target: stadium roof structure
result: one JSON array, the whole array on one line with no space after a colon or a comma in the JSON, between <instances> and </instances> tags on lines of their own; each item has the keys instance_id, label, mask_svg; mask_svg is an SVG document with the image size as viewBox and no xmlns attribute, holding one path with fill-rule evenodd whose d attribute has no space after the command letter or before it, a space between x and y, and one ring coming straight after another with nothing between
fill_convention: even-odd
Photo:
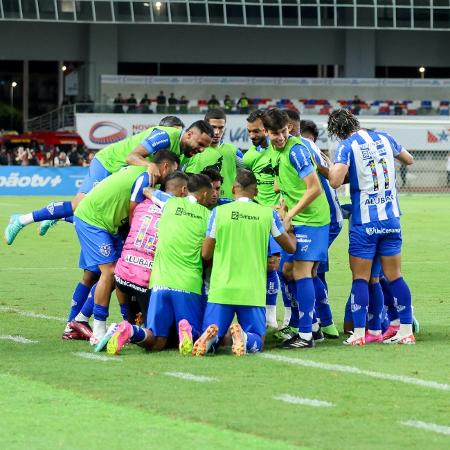
<instances>
[{"instance_id":1,"label":"stadium roof structure","mask_svg":"<svg viewBox=\"0 0 450 450\"><path fill-rule=\"evenodd\" d=\"M224 0L220 1L194 0L157 1L143 0L126 1L118 0L0 0L0 20L55 21L60 22L170 24L258 27L319 28L348 28L422 30L450 30L450 0L252 0Z\"/></svg>"}]
</instances>

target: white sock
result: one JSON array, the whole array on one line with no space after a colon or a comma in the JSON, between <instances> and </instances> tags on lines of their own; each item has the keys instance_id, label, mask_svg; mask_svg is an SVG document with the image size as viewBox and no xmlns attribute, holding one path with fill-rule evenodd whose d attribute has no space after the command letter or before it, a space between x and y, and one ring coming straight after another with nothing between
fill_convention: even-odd
<instances>
[{"instance_id":1,"label":"white sock","mask_svg":"<svg viewBox=\"0 0 450 450\"><path fill-rule=\"evenodd\" d=\"M266 305L266 322L270 324L276 323L277 322L276 315L276 305Z\"/></svg>"},{"instance_id":2,"label":"white sock","mask_svg":"<svg viewBox=\"0 0 450 450\"><path fill-rule=\"evenodd\" d=\"M368 329L368 332L370 335L377 336L381 335L381 330L372 330Z\"/></svg>"},{"instance_id":3,"label":"white sock","mask_svg":"<svg viewBox=\"0 0 450 450\"><path fill-rule=\"evenodd\" d=\"M283 322L283 326L287 326L289 324L291 317L292 312L291 307L286 307L284 308L285 310Z\"/></svg>"},{"instance_id":4,"label":"white sock","mask_svg":"<svg viewBox=\"0 0 450 450\"><path fill-rule=\"evenodd\" d=\"M64 331L65 332L71 332L72 330L69 325L69 323L67 323L65 328Z\"/></svg>"},{"instance_id":5,"label":"white sock","mask_svg":"<svg viewBox=\"0 0 450 450\"><path fill-rule=\"evenodd\" d=\"M400 334L402 336L407 336L413 334L412 325L413 324L400 324L400 328L398 334Z\"/></svg>"},{"instance_id":6,"label":"white sock","mask_svg":"<svg viewBox=\"0 0 450 450\"><path fill-rule=\"evenodd\" d=\"M94 319L93 328L93 333L96 338L101 339L106 333L106 321L102 321Z\"/></svg>"},{"instance_id":7,"label":"white sock","mask_svg":"<svg viewBox=\"0 0 450 450\"><path fill-rule=\"evenodd\" d=\"M28 214L21 215L19 218L19 222L23 225L27 225L34 222L33 215L32 213L28 213Z\"/></svg>"},{"instance_id":8,"label":"white sock","mask_svg":"<svg viewBox=\"0 0 450 450\"><path fill-rule=\"evenodd\" d=\"M398 319L394 319L396 320L392 320L390 323L390 325L395 326L399 326L400 324L400 320Z\"/></svg>"},{"instance_id":9,"label":"white sock","mask_svg":"<svg viewBox=\"0 0 450 450\"><path fill-rule=\"evenodd\" d=\"M78 313L74 320L78 322L89 322L89 317L87 317L80 312L81 313Z\"/></svg>"},{"instance_id":10,"label":"white sock","mask_svg":"<svg viewBox=\"0 0 450 450\"><path fill-rule=\"evenodd\" d=\"M311 340L312 338L312 333L305 333L299 332L300 337L303 339L307 340Z\"/></svg>"},{"instance_id":11,"label":"white sock","mask_svg":"<svg viewBox=\"0 0 450 450\"><path fill-rule=\"evenodd\" d=\"M313 323L312 326L312 331L314 332L318 332L320 327L319 324L318 320L317 322Z\"/></svg>"},{"instance_id":12,"label":"white sock","mask_svg":"<svg viewBox=\"0 0 450 450\"><path fill-rule=\"evenodd\" d=\"M353 334L352 337L355 338L365 337L365 328L363 327L359 328L354 328Z\"/></svg>"}]
</instances>

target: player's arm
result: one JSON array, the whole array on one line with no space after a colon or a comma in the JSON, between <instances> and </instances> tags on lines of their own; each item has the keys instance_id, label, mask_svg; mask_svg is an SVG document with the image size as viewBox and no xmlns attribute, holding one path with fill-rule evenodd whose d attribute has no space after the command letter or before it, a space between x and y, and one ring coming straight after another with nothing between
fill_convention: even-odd
<instances>
[{"instance_id":1,"label":"player's arm","mask_svg":"<svg viewBox=\"0 0 450 450\"><path fill-rule=\"evenodd\" d=\"M142 175L138 177L132 187L131 191L129 211L129 223L131 224L135 208L138 204L146 199L144 192L144 190L148 187L149 183L149 176L147 173L143 173Z\"/></svg>"},{"instance_id":2,"label":"player's arm","mask_svg":"<svg viewBox=\"0 0 450 450\"><path fill-rule=\"evenodd\" d=\"M401 150L399 154L395 156L395 158L405 165L412 165L414 162L414 158L407 150L403 149Z\"/></svg>"},{"instance_id":3,"label":"player's arm","mask_svg":"<svg viewBox=\"0 0 450 450\"><path fill-rule=\"evenodd\" d=\"M210 215L205 239L202 246L202 256L204 260L211 260L213 256L215 247L216 239L215 240L216 232L215 220L216 216L216 207L211 211Z\"/></svg>"},{"instance_id":4,"label":"player's arm","mask_svg":"<svg viewBox=\"0 0 450 450\"><path fill-rule=\"evenodd\" d=\"M296 239L293 233L289 229L289 232L286 232L282 224L280 217L276 211L273 211L273 218L272 222L271 233L274 238L277 242L283 249L289 253L294 253L296 249Z\"/></svg>"},{"instance_id":5,"label":"player's arm","mask_svg":"<svg viewBox=\"0 0 450 450\"><path fill-rule=\"evenodd\" d=\"M237 148L236 149L235 155L236 167L238 170L246 168L243 160L244 156L241 150Z\"/></svg>"},{"instance_id":6,"label":"player's arm","mask_svg":"<svg viewBox=\"0 0 450 450\"><path fill-rule=\"evenodd\" d=\"M346 182L348 174L350 163L350 159L351 149L350 145L342 143L338 148L336 152L334 164L330 167L328 180L332 188L336 189Z\"/></svg>"}]
</instances>

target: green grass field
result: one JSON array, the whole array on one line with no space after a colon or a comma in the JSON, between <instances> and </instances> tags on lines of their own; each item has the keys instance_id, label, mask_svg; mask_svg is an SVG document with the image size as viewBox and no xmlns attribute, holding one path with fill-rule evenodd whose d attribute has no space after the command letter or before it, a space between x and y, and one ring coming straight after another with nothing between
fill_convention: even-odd
<instances>
[{"instance_id":1,"label":"green grass field","mask_svg":"<svg viewBox=\"0 0 450 450\"><path fill-rule=\"evenodd\" d=\"M93 352L87 342L68 342L61 339L72 291L79 278L77 238L71 225L62 222L44 238L37 236L37 226L28 226L19 236L12 247L0 244L0 449L77 449L156 448L273 449L296 448L323 449L450 449L450 347L449 343L450 299L450 196L402 196L404 241L403 272L412 290L415 313L422 326L415 346L372 345L361 348L349 348L336 341L322 343L312 350L269 350L263 355L236 358L226 352L204 358L181 357L174 351L146 355L139 347L128 346L117 358L87 359ZM343 310L351 280L347 264L347 239L345 230L331 249L331 270L328 277L331 301L336 322L341 330ZM45 198L0 197L0 225L3 230L11 213L31 210L47 202ZM322 407L290 403L273 398L285 395L295 398L319 400L330 404ZM403 421L426 422L431 430L405 426ZM199 376L203 382L176 377L177 373ZM25 344L11 340L7 336L21 336L34 342ZM118 308L112 299L111 319L119 319Z\"/></svg>"}]
</instances>

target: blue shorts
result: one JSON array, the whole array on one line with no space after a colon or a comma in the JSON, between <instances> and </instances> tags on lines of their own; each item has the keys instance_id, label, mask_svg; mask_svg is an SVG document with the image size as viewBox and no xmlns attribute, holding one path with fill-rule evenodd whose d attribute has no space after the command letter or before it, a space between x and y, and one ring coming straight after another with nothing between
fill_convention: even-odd
<instances>
[{"instance_id":1,"label":"blue shorts","mask_svg":"<svg viewBox=\"0 0 450 450\"><path fill-rule=\"evenodd\" d=\"M200 336L203 317L206 303L200 294L160 287L154 287L151 293L147 315L147 322L146 327L152 331L155 336L168 337L171 329L174 325L177 327L180 320L185 319L189 322L192 327L193 338L195 339Z\"/></svg>"},{"instance_id":2,"label":"blue shorts","mask_svg":"<svg viewBox=\"0 0 450 450\"><path fill-rule=\"evenodd\" d=\"M281 254L280 265L280 269L282 269L283 265L286 263L292 263L294 259L294 254L289 253L282 249Z\"/></svg>"},{"instance_id":3,"label":"blue shorts","mask_svg":"<svg viewBox=\"0 0 450 450\"><path fill-rule=\"evenodd\" d=\"M296 251L294 255L294 260L318 262L323 261L327 261L328 253L329 229L329 223L327 225L316 227L305 225L294 226L294 231L297 242Z\"/></svg>"},{"instance_id":4,"label":"blue shorts","mask_svg":"<svg viewBox=\"0 0 450 450\"><path fill-rule=\"evenodd\" d=\"M207 304L202 326L203 332L210 324L215 324L219 327L218 336L219 338L223 337L227 332L233 320L235 313L238 321L244 332L254 333L260 336L264 336L266 332L266 312L265 307L232 305L212 303L208 302Z\"/></svg>"},{"instance_id":5,"label":"blue shorts","mask_svg":"<svg viewBox=\"0 0 450 450\"><path fill-rule=\"evenodd\" d=\"M330 248L332 244L339 234L342 229L342 224L336 223L338 222L334 222L330 224L329 234L328 247L329 248ZM318 265L317 273L324 273L329 271L329 265L328 254L327 256L327 260L324 262L320 262L319 267Z\"/></svg>"},{"instance_id":6,"label":"blue shorts","mask_svg":"<svg viewBox=\"0 0 450 450\"><path fill-rule=\"evenodd\" d=\"M269 256L278 255L282 252L282 248L270 234L269 239L268 257Z\"/></svg>"},{"instance_id":7,"label":"blue shorts","mask_svg":"<svg viewBox=\"0 0 450 450\"><path fill-rule=\"evenodd\" d=\"M100 265L116 262L120 257L123 245L123 240L121 236L117 235L113 235L106 230L89 224L85 222L76 216L74 216L74 225L77 233L81 248L79 264L80 268L96 272L95 268Z\"/></svg>"},{"instance_id":8,"label":"blue shorts","mask_svg":"<svg viewBox=\"0 0 450 450\"><path fill-rule=\"evenodd\" d=\"M359 225L351 224L349 231L349 254L352 256L373 260L375 255L386 256L392 256L401 253L402 239L400 221L399 217L381 221L375 221L365 224Z\"/></svg>"},{"instance_id":9,"label":"blue shorts","mask_svg":"<svg viewBox=\"0 0 450 450\"><path fill-rule=\"evenodd\" d=\"M104 179L108 177L111 173L105 169L101 162L96 158L94 157L89 166L88 173L84 179L77 193L87 193L91 191L94 186Z\"/></svg>"}]
</instances>

